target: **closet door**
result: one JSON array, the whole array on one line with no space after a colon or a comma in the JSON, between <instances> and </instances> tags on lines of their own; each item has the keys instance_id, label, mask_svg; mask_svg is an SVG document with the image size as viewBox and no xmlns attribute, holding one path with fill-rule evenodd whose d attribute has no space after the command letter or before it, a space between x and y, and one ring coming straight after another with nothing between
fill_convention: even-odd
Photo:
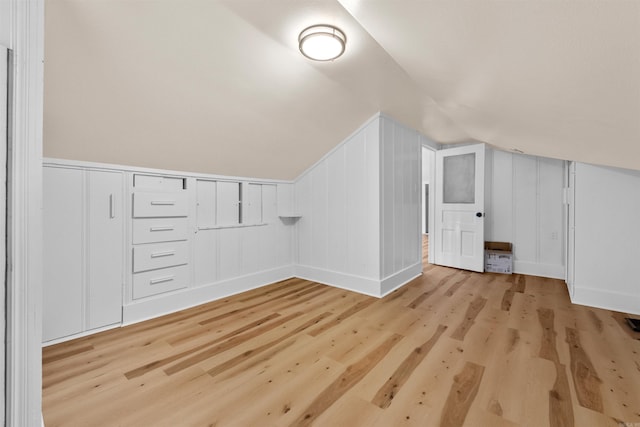
<instances>
[{"instance_id":1,"label":"closet door","mask_svg":"<svg viewBox=\"0 0 640 427\"><path fill-rule=\"evenodd\" d=\"M87 306L86 317L86 330L121 323L122 293L124 266L124 233L123 174L119 172L95 171L87 171L88 204L87 217L87 272L88 278L86 292L86 302Z\"/></svg>"},{"instance_id":2,"label":"closet door","mask_svg":"<svg viewBox=\"0 0 640 427\"><path fill-rule=\"evenodd\" d=\"M43 342L81 332L83 328L83 258L83 225L84 221L83 190L83 170L45 167L43 173L43 323Z\"/></svg>"}]
</instances>

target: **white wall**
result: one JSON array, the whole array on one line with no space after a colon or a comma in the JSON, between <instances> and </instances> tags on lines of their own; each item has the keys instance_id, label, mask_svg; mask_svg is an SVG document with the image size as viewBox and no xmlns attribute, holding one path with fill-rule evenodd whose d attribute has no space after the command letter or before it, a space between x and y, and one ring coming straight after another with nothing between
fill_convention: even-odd
<instances>
[{"instance_id":1,"label":"white wall","mask_svg":"<svg viewBox=\"0 0 640 427\"><path fill-rule=\"evenodd\" d=\"M511 153L495 150L487 150L491 174L487 177L490 184L489 204L486 208L485 240L511 242L514 248L514 272L554 278L564 278L564 248L563 237L564 227L563 204L563 192L565 168L563 161Z\"/></svg>"},{"instance_id":2,"label":"white wall","mask_svg":"<svg viewBox=\"0 0 640 427\"><path fill-rule=\"evenodd\" d=\"M380 297L421 273L420 213L420 149L423 138L416 132L383 115L376 115L298 179L295 184L296 209L302 216L297 224L296 276Z\"/></svg>"},{"instance_id":3,"label":"white wall","mask_svg":"<svg viewBox=\"0 0 640 427\"><path fill-rule=\"evenodd\" d=\"M302 215L297 224L296 276L372 295L379 295L380 261L380 184L380 120L377 116L366 122L363 126L296 180L295 185L296 211Z\"/></svg>"},{"instance_id":4,"label":"white wall","mask_svg":"<svg viewBox=\"0 0 640 427\"><path fill-rule=\"evenodd\" d=\"M422 175L421 162L423 137L416 131L408 128L387 117L381 116L381 160L380 164L381 218L381 276L383 280L381 293L385 294L422 272L421 246L421 187Z\"/></svg>"},{"instance_id":5,"label":"white wall","mask_svg":"<svg viewBox=\"0 0 640 427\"><path fill-rule=\"evenodd\" d=\"M575 178L575 238L574 293L571 300L575 303L615 310L640 315L640 284L638 280L638 260L640 256L640 223L639 219L640 205L640 171L635 171L576 163Z\"/></svg>"},{"instance_id":6,"label":"white wall","mask_svg":"<svg viewBox=\"0 0 640 427\"><path fill-rule=\"evenodd\" d=\"M10 47L11 30L11 23L10 19L11 13L11 2L7 1L0 1L0 44L6 47Z\"/></svg>"}]
</instances>

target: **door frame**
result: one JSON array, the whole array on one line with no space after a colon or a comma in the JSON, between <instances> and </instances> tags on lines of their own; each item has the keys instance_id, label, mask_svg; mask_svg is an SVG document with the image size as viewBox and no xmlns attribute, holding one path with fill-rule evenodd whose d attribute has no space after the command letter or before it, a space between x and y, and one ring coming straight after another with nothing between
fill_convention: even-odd
<instances>
[{"instance_id":1,"label":"door frame","mask_svg":"<svg viewBox=\"0 0 640 427\"><path fill-rule=\"evenodd\" d=\"M7 324L6 332L5 426L42 426L41 296L42 292L42 153L44 50L44 0L9 0L1 2L0 10L6 18L0 28L0 41L14 52L10 67L7 167L7 193L2 195L7 199L6 222L7 253L6 296Z\"/></svg>"},{"instance_id":2,"label":"door frame","mask_svg":"<svg viewBox=\"0 0 640 427\"><path fill-rule=\"evenodd\" d=\"M565 245L565 281L571 299L573 299L575 291L575 171L576 163L572 161L565 161L565 181L563 198L565 225L563 229Z\"/></svg>"},{"instance_id":3,"label":"door frame","mask_svg":"<svg viewBox=\"0 0 640 427\"><path fill-rule=\"evenodd\" d=\"M429 243L429 248L431 248L432 244L434 225L435 188L435 153L441 146L423 137L423 141L422 148L428 150L432 153L429 174L429 192L428 215ZM430 265L435 263L434 250L429 250L427 256L427 261ZM421 206L423 206L424 188L424 183L421 176L420 182L422 187L419 190L420 194ZM422 149L421 151L420 157L421 161L421 172L422 170ZM420 236L422 239L422 226L420 226ZM421 218L421 222L425 219Z\"/></svg>"},{"instance_id":4,"label":"door frame","mask_svg":"<svg viewBox=\"0 0 640 427\"><path fill-rule=\"evenodd\" d=\"M6 238L6 193L7 161L6 157L8 144L8 109L10 57L11 51L3 45L0 45L0 54L2 57L0 64L0 139L2 147L0 150L0 168L2 169L0 191L0 215L1 221L4 227L0 227L0 241L5 242L0 246L0 250L5 260L7 255ZM0 356L0 366L4 369L0 369L0 383L5 384L6 379L5 374L6 353L5 349L6 337L6 283L6 262L0 265L0 277L3 277L4 288L0 293L0 345L2 349ZM4 425L5 419L5 387L0 388L0 425Z\"/></svg>"}]
</instances>

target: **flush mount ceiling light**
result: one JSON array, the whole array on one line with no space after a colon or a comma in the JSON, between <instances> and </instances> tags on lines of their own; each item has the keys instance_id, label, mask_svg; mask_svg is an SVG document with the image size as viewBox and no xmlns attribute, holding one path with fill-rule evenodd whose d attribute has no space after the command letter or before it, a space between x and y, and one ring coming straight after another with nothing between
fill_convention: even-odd
<instances>
[{"instance_id":1,"label":"flush mount ceiling light","mask_svg":"<svg viewBox=\"0 0 640 427\"><path fill-rule=\"evenodd\" d=\"M324 25L314 25L307 28L302 31L299 36L299 48L301 53L308 58L317 61L331 61L339 57L344 53L346 44L346 36L341 30L334 26Z\"/></svg>"}]
</instances>

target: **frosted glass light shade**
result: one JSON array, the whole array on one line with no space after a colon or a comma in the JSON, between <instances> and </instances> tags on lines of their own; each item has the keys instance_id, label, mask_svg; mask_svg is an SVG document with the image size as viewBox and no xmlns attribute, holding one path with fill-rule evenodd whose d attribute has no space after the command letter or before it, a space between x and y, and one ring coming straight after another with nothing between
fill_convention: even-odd
<instances>
[{"instance_id":1,"label":"frosted glass light shade","mask_svg":"<svg viewBox=\"0 0 640 427\"><path fill-rule=\"evenodd\" d=\"M343 32L334 26L326 25L314 25L303 30L299 36L299 48L302 54L310 59L318 61L330 61L336 59L344 53L346 45L346 37Z\"/></svg>"}]
</instances>

